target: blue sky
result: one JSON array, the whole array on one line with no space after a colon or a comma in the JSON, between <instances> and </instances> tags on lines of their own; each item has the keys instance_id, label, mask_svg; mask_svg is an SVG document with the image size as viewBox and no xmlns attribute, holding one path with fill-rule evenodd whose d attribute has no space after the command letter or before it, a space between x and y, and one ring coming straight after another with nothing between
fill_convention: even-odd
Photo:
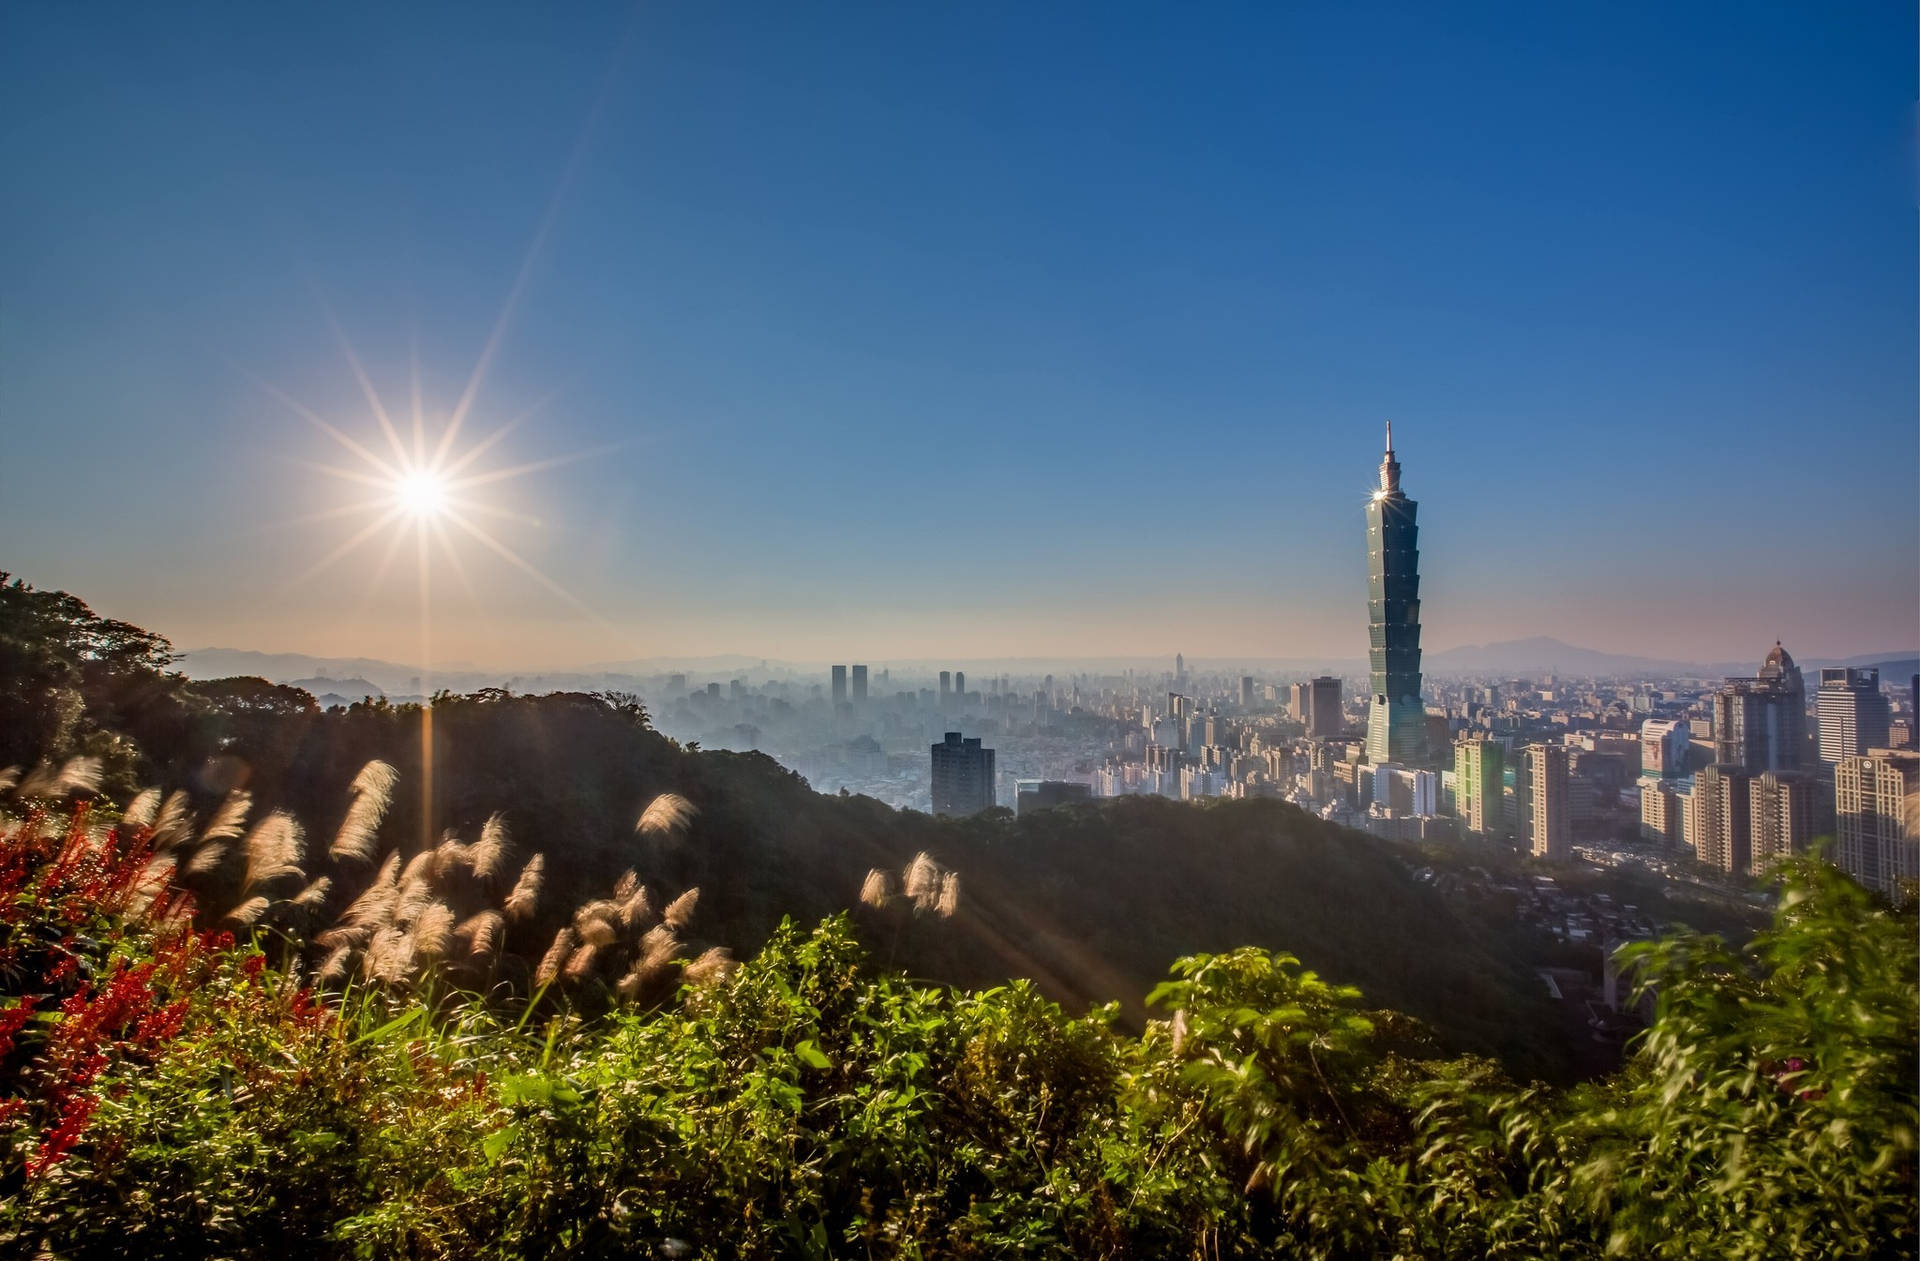
<instances>
[{"instance_id":1,"label":"blue sky","mask_svg":"<svg viewBox=\"0 0 1920 1261\"><path fill-rule=\"evenodd\" d=\"M9 7L0 23L0 426L11 476L0 502L0 566L200 645L408 657L418 648L417 579L405 563L371 584L384 539L309 577L356 521L287 522L359 496L301 463L348 458L256 383L265 379L362 439L377 431L327 323L335 317L390 405L405 407L414 345L429 419L451 412L524 264L526 277L468 424L475 437L550 396L480 467L597 454L487 488L494 535L579 601L572 605L471 541L432 577L433 654L517 666L729 650L800 659L1061 654L1358 655L1365 638L1362 501L1389 416L1422 518L1430 647L1543 634L1616 651L1705 659L1760 655L1777 635L1803 657L1910 647L1920 640L1913 11L1879 5L953 6L561 6Z\"/></svg>"}]
</instances>

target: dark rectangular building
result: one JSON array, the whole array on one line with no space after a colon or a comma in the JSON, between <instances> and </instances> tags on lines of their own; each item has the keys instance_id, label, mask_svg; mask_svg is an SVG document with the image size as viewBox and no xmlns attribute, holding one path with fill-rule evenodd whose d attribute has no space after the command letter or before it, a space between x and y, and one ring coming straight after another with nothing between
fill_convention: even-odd
<instances>
[{"instance_id":1,"label":"dark rectangular building","mask_svg":"<svg viewBox=\"0 0 1920 1261\"><path fill-rule=\"evenodd\" d=\"M983 748L979 738L963 738L961 732L947 732L943 741L931 746L932 794L932 811L937 816L965 816L978 813L995 805L995 750Z\"/></svg>"}]
</instances>

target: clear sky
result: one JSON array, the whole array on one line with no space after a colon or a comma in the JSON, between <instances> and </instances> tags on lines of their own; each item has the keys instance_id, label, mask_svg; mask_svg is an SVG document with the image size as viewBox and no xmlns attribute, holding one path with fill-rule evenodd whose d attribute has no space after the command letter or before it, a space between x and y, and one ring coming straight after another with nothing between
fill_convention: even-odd
<instances>
[{"instance_id":1,"label":"clear sky","mask_svg":"<svg viewBox=\"0 0 1920 1261\"><path fill-rule=\"evenodd\" d=\"M312 574L366 517L290 522L368 493L309 467L355 460L259 384L269 382L369 446L384 441L328 323L331 313L404 428L414 345L430 430L454 410L509 296L523 280L456 450L551 395L468 471L592 454L481 488L488 532L578 601L572 604L456 530L467 584L440 559L432 579L433 655L524 668L665 654L738 652L795 659L1150 653L1359 656L1366 642L1362 505L1389 416L1421 520L1429 647L1547 634L1605 650L1709 660L1760 655L1777 635L1801 658L1907 648L1920 642L1920 423L1916 419L1915 18L1910 3L1164 6L10 5L0 12L0 566L196 646L416 658L417 575L407 555L373 583L390 531Z\"/></svg>"}]
</instances>

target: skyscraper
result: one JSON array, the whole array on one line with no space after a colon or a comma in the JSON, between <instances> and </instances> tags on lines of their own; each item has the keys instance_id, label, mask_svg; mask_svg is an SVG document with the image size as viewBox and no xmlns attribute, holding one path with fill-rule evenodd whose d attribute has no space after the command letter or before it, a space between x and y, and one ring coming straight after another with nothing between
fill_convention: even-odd
<instances>
[{"instance_id":1,"label":"skyscraper","mask_svg":"<svg viewBox=\"0 0 1920 1261\"><path fill-rule=\"evenodd\" d=\"M947 732L942 742L931 745L932 807L934 815L961 816L976 814L994 805L994 750L983 748L980 738L962 738L961 732Z\"/></svg>"},{"instance_id":2,"label":"skyscraper","mask_svg":"<svg viewBox=\"0 0 1920 1261\"><path fill-rule=\"evenodd\" d=\"M1568 858L1571 852L1571 812L1568 749L1561 745L1535 744L1527 747L1525 753L1528 769L1528 799L1524 807L1531 816L1530 849L1534 856L1557 860Z\"/></svg>"},{"instance_id":3,"label":"skyscraper","mask_svg":"<svg viewBox=\"0 0 1920 1261\"><path fill-rule=\"evenodd\" d=\"M1819 735L1819 756L1822 763L1833 765L1845 758L1858 756L1889 744L1890 708L1884 695L1880 692L1878 668L1822 668L1816 701Z\"/></svg>"},{"instance_id":4,"label":"skyscraper","mask_svg":"<svg viewBox=\"0 0 1920 1261\"><path fill-rule=\"evenodd\" d=\"M1400 488L1400 466L1394 457L1389 421L1379 486L1366 506L1369 565L1369 590L1371 695L1366 749L1372 762L1416 763L1424 760L1426 737L1425 709L1421 699L1417 505Z\"/></svg>"},{"instance_id":5,"label":"skyscraper","mask_svg":"<svg viewBox=\"0 0 1920 1261\"><path fill-rule=\"evenodd\" d=\"M831 668L831 692L832 704L836 710L847 701L847 666L835 664Z\"/></svg>"},{"instance_id":6,"label":"skyscraper","mask_svg":"<svg viewBox=\"0 0 1920 1261\"><path fill-rule=\"evenodd\" d=\"M864 705L868 698L868 667L863 664L856 664L851 667L851 695L853 702L857 705Z\"/></svg>"},{"instance_id":7,"label":"skyscraper","mask_svg":"<svg viewBox=\"0 0 1920 1261\"><path fill-rule=\"evenodd\" d=\"M1920 879L1920 753L1879 749L1841 759L1835 769L1837 840L1835 858L1840 866L1866 887L1883 892L1899 902L1911 898Z\"/></svg>"},{"instance_id":8,"label":"skyscraper","mask_svg":"<svg viewBox=\"0 0 1920 1261\"><path fill-rule=\"evenodd\" d=\"M1800 769L1805 741L1805 694L1803 678L1794 661L1777 640L1755 678L1728 678L1712 701L1716 762L1755 774L1766 771L1792 771Z\"/></svg>"},{"instance_id":9,"label":"skyscraper","mask_svg":"<svg viewBox=\"0 0 1920 1261\"><path fill-rule=\"evenodd\" d=\"M950 671L940 671L938 677L938 704L941 711L945 711L950 707L952 688L952 676Z\"/></svg>"},{"instance_id":10,"label":"skyscraper","mask_svg":"<svg viewBox=\"0 0 1920 1261\"><path fill-rule=\"evenodd\" d=\"M1240 704L1246 708L1251 708L1254 702L1254 680L1252 676L1241 676L1240 683Z\"/></svg>"}]
</instances>

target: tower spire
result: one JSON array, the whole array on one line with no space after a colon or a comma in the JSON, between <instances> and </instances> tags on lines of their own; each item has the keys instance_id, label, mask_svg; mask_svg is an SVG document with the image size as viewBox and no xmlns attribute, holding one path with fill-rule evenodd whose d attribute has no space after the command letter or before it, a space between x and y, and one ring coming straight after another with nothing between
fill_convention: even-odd
<instances>
[{"instance_id":1,"label":"tower spire","mask_svg":"<svg viewBox=\"0 0 1920 1261\"><path fill-rule=\"evenodd\" d=\"M1396 460L1392 441L1391 422L1389 419L1386 423L1386 448L1380 467L1380 479L1378 495L1383 496L1398 494L1399 487L1400 466Z\"/></svg>"}]
</instances>

